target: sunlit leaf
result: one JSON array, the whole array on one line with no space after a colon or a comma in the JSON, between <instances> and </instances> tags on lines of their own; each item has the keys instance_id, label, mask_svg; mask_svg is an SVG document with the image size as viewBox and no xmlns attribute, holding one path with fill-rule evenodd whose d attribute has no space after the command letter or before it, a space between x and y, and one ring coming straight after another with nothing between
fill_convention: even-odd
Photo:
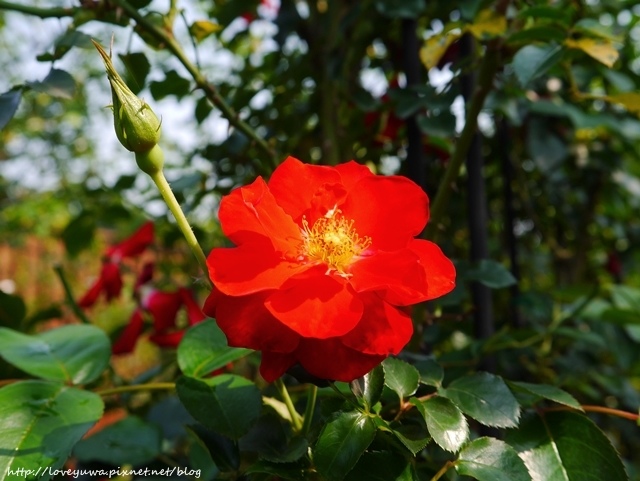
<instances>
[{"instance_id":1,"label":"sunlit leaf","mask_svg":"<svg viewBox=\"0 0 640 481\"><path fill-rule=\"evenodd\" d=\"M466 29L475 37L481 40L502 35L506 32L507 26L506 18L498 13L493 9L485 9L480 11L473 23L466 26Z\"/></svg>"},{"instance_id":2,"label":"sunlit leaf","mask_svg":"<svg viewBox=\"0 0 640 481\"><path fill-rule=\"evenodd\" d=\"M610 68L615 64L619 57L619 53L616 49L611 41L607 40L584 37L585 38L575 39L567 38L564 43L569 48L581 50L596 60Z\"/></svg>"},{"instance_id":3,"label":"sunlit leaf","mask_svg":"<svg viewBox=\"0 0 640 481\"><path fill-rule=\"evenodd\" d=\"M455 465L456 470L459 474L472 477L480 481L531 481L532 479L525 465L513 448L504 442L493 438L483 437L475 440L467 445L460 453Z\"/></svg>"}]
</instances>

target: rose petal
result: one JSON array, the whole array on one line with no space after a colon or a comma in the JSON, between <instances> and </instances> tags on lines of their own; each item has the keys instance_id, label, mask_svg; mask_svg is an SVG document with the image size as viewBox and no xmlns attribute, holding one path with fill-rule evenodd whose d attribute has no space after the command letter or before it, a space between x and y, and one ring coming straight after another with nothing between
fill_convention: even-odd
<instances>
[{"instance_id":1,"label":"rose petal","mask_svg":"<svg viewBox=\"0 0 640 481\"><path fill-rule=\"evenodd\" d=\"M131 353L134 349L138 339L143 331L144 325L144 320L140 310L136 308L129 322L122 332L117 340L112 344L112 354L122 354Z\"/></svg>"},{"instance_id":2,"label":"rose petal","mask_svg":"<svg viewBox=\"0 0 640 481\"><path fill-rule=\"evenodd\" d=\"M361 292L375 290L381 290L389 296L389 301L396 305L407 305L417 303L427 299L427 284L424 269L417 254L408 249L403 249L392 252L378 252L361 258L349 266L349 271L353 276L348 280L356 292Z\"/></svg>"},{"instance_id":3,"label":"rose petal","mask_svg":"<svg viewBox=\"0 0 640 481\"><path fill-rule=\"evenodd\" d=\"M354 161L350 161L338 165L334 168L340 173L342 185L346 188L347 192L352 188L354 184L363 178L372 176L374 175L369 168Z\"/></svg>"},{"instance_id":4,"label":"rose petal","mask_svg":"<svg viewBox=\"0 0 640 481\"><path fill-rule=\"evenodd\" d=\"M296 356L301 365L311 374L319 378L338 381L349 382L364 375L384 360L385 356L364 354L346 346L337 338L320 340L316 339L303 339L296 352Z\"/></svg>"},{"instance_id":5,"label":"rose petal","mask_svg":"<svg viewBox=\"0 0 640 481\"><path fill-rule=\"evenodd\" d=\"M261 376L268 382L273 382L284 374L290 367L296 363L296 357L292 354L286 354L264 351L261 358L260 371Z\"/></svg>"},{"instance_id":6,"label":"rose petal","mask_svg":"<svg viewBox=\"0 0 640 481\"><path fill-rule=\"evenodd\" d=\"M425 270L427 285L427 295L426 300L434 299L448 293L453 290L455 286L456 272L454 265L443 253L441 249L435 244L429 241L418 239L414 239L409 243L409 248L419 256L421 264Z\"/></svg>"},{"instance_id":7,"label":"rose petal","mask_svg":"<svg viewBox=\"0 0 640 481\"><path fill-rule=\"evenodd\" d=\"M171 292L164 292L153 289L144 296L141 304L144 309L151 313L154 323L154 327L155 331L160 332L175 327L177 314L182 304L182 298L179 291Z\"/></svg>"},{"instance_id":8,"label":"rose petal","mask_svg":"<svg viewBox=\"0 0 640 481\"><path fill-rule=\"evenodd\" d=\"M294 157L289 157L276 168L269 181L269 188L279 205L299 224L303 215L307 214L309 223L314 222L318 215L323 215L337 204L341 203L347 191L340 184L340 175L334 167L304 164ZM310 212L312 208L318 212Z\"/></svg>"},{"instance_id":9,"label":"rose petal","mask_svg":"<svg viewBox=\"0 0 640 481\"><path fill-rule=\"evenodd\" d=\"M166 333L155 333L149 336L149 340L155 344L161 347L168 348L177 348L179 344L184 336L185 331L183 330Z\"/></svg>"},{"instance_id":10,"label":"rose petal","mask_svg":"<svg viewBox=\"0 0 640 481\"><path fill-rule=\"evenodd\" d=\"M183 306L184 306L187 312L187 318L190 326L198 323L205 319L205 316L200 307L194 298L192 292L189 290L184 288L180 288L179 292L181 296Z\"/></svg>"},{"instance_id":11,"label":"rose petal","mask_svg":"<svg viewBox=\"0 0 640 481\"><path fill-rule=\"evenodd\" d=\"M370 236L372 242L371 248L375 250L384 250L391 251L406 247L409 241L421 232L428 220L428 197L416 184L406 178L398 176L372 176L364 177L353 186L341 208L345 218L354 219L354 228L360 237Z\"/></svg>"},{"instance_id":12,"label":"rose petal","mask_svg":"<svg viewBox=\"0 0 640 481\"><path fill-rule=\"evenodd\" d=\"M264 292L241 297L227 296L215 288L205 302L204 311L210 316L215 318L221 330L225 333L230 346L250 348L256 350L266 350L274 352L291 352L298 346L299 336L272 316L270 312L266 309L264 303L270 292Z\"/></svg>"},{"instance_id":13,"label":"rose petal","mask_svg":"<svg viewBox=\"0 0 640 481\"><path fill-rule=\"evenodd\" d=\"M99 296L103 289L103 281L102 277L98 277L98 279L94 283L88 290L78 301L78 306L84 308L88 308L93 306L97 301Z\"/></svg>"},{"instance_id":14,"label":"rose petal","mask_svg":"<svg viewBox=\"0 0 640 481\"><path fill-rule=\"evenodd\" d=\"M124 241L108 249L106 255L113 260L117 262L121 259L136 256L142 253L147 247L153 243L154 239L154 224L149 221L142 225L137 231Z\"/></svg>"},{"instance_id":15,"label":"rose petal","mask_svg":"<svg viewBox=\"0 0 640 481\"><path fill-rule=\"evenodd\" d=\"M107 302L119 297L123 286L123 281L121 276L119 267L117 264L110 262L104 262L101 273L103 290Z\"/></svg>"},{"instance_id":16,"label":"rose petal","mask_svg":"<svg viewBox=\"0 0 640 481\"><path fill-rule=\"evenodd\" d=\"M207 260L210 277L215 286L227 295L245 295L268 289L278 288L289 278L312 267L295 261L283 260L280 254L274 252L273 248L266 238L262 238L262 240L244 244L234 248L219 248L212 251Z\"/></svg>"},{"instance_id":17,"label":"rose petal","mask_svg":"<svg viewBox=\"0 0 640 481\"><path fill-rule=\"evenodd\" d=\"M291 283L292 287L276 291L268 297L265 303L267 309L281 322L302 336L322 339L342 335L353 329L362 316L363 308L362 302L348 289L346 283L338 280L334 276L321 274L316 276L299 280Z\"/></svg>"},{"instance_id":18,"label":"rose petal","mask_svg":"<svg viewBox=\"0 0 640 481\"><path fill-rule=\"evenodd\" d=\"M300 229L288 214L277 204L273 195L262 178L258 177L252 184L235 190L222 199L219 212L219 217L223 231L228 238L237 245L255 241L257 236L264 236L270 240L275 250L295 257L302 241Z\"/></svg>"},{"instance_id":19,"label":"rose petal","mask_svg":"<svg viewBox=\"0 0 640 481\"><path fill-rule=\"evenodd\" d=\"M342 337L342 342L348 347L366 354L374 354L387 356L391 354L398 354L410 340L413 332L413 325L410 315L402 309L397 308L384 301L375 294L369 294L365 299L365 307L362 321L351 331Z\"/></svg>"}]
</instances>

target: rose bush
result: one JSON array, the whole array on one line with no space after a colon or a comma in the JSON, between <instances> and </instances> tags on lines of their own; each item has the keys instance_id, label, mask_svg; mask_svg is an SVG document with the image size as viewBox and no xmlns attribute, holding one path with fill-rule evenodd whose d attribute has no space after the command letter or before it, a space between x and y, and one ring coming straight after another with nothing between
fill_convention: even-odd
<instances>
[{"instance_id":1,"label":"rose bush","mask_svg":"<svg viewBox=\"0 0 640 481\"><path fill-rule=\"evenodd\" d=\"M216 319L232 346L255 349L262 352L261 374L268 381L273 381L295 364L299 364L310 374L323 379L350 381L365 374L389 355L399 353L411 338L413 328L408 306L446 294L454 288L455 270L452 263L434 243L415 238L423 230L429 218L428 197L415 183L401 176L376 176L368 168L353 161L335 167L308 165L290 156L274 172L268 184L260 176L250 185L235 190L221 201L219 216L223 231L236 247L214 249L208 257L209 274L215 287L205 304L204 312Z\"/></svg>"}]
</instances>

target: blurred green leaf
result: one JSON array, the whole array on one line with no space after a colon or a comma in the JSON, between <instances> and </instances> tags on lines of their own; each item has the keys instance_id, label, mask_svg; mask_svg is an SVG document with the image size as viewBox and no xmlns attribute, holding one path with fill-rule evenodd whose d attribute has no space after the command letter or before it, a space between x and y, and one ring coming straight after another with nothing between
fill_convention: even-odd
<instances>
[{"instance_id":1,"label":"blurred green leaf","mask_svg":"<svg viewBox=\"0 0 640 481\"><path fill-rule=\"evenodd\" d=\"M58 69L51 69L48 75L41 81L31 82L27 84L31 89L51 95L51 96L66 99L71 99L74 97L76 89L76 83L72 76L66 71Z\"/></svg>"},{"instance_id":2,"label":"blurred green leaf","mask_svg":"<svg viewBox=\"0 0 640 481\"><path fill-rule=\"evenodd\" d=\"M498 262L493 260L483 259L474 267L467 271L464 275L465 279L479 282L492 289L499 289L511 286L518 282L507 268Z\"/></svg>"},{"instance_id":3,"label":"blurred green leaf","mask_svg":"<svg viewBox=\"0 0 640 481\"><path fill-rule=\"evenodd\" d=\"M159 100L168 96L173 95L178 98L182 98L189 93L191 84L190 81L182 77L174 70L171 70L165 73L165 79L161 81L152 81L149 86L150 91L154 99Z\"/></svg>"},{"instance_id":4,"label":"blurred green leaf","mask_svg":"<svg viewBox=\"0 0 640 481\"><path fill-rule=\"evenodd\" d=\"M470 476L480 481L533 481L525 465L513 448L504 442L494 438L482 437L471 442L461 451L455 465L457 472L461 475ZM552 481L548 477L544 481Z\"/></svg>"},{"instance_id":5,"label":"blurred green leaf","mask_svg":"<svg viewBox=\"0 0 640 481\"><path fill-rule=\"evenodd\" d=\"M14 88L0 95L0 132L7 125L16 113L22 97L22 88Z\"/></svg>"},{"instance_id":6,"label":"blurred green leaf","mask_svg":"<svg viewBox=\"0 0 640 481\"><path fill-rule=\"evenodd\" d=\"M376 0L375 5L376 9L382 14L388 17L395 18L416 18L425 10L426 6L425 0Z\"/></svg>"},{"instance_id":7,"label":"blurred green leaf","mask_svg":"<svg viewBox=\"0 0 640 481\"><path fill-rule=\"evenodd\" d=\"M237 375L222 374L218 376L201 380L186 376L181 376L176 383L177 391L180 399L191 415L205 426L223 435L236 439L247 433L252 424L257 420L261 410L262 403L260 390L250 381Z\"/></svg>"},{"instance_id":8,"label":"blurred green leaf","mask_svg":"<svg viewBox=\"0 0 640 481\"><path fill-rule=\"evenodd\" d=\"M520 455L532 476L534 481L569 481L575 479L582 481L627 481L628 477L619 456L604 433L586 416L573 412L549 412L542 414L532 415L525 418L518 429L508 431L506 440Z\"/></svg>"},{"instance_id":9,"label":"blurred green leaf","mask_svg":"<svg viewBox=\"0 0 640 481\"><path fill-rule=\"evenodd\" d=\"M69 221L69 222L62 232L61 236L67 251L71 256L76 256L82 251L90 246L93 240L96 227L95 215L85 211L80 214Z\"/></svg>"},{"instance_id":10,"label":"blurred green leaf","mask_svg":"<svg viewBox=\"0 0 640 481\"><path fill-rule=\"evenodd\" d=\"M527 87L530 82L544 74L559 61L563 53L561 45L549 44L544 46L531 45L527 45L520 49L514 56L512 65L516 76L522 87Z\"/></svg>"},{"instance_id":11,"label":"blurred green leaf","mask_svg":"<svg viewBox=\"0 0 640 481\"><path fill-rule=\"evenodd\" d=\"M440 388L438 392L443 396L449 399L465 413L485 425L496 427L513 427L517 425L520 414L519 404L505 383L503 379L498 376L485 372L479 372L455 380L446 388Z\"/></svg>"},{"instance_id":12,"label":"blurred green leaf","mask_svg":"<svg viewBox=\"0 0 640 481\"><path fill-rule=\"evenodd\" d=\"M74 456L81 461L99 461L116 466L127 465L140 466L153 460L162 452L161 445L162 439L160 431L157 426L150 424L135 416L129 415L124 419L102 429L98 432L78 443L74 449Z\"/></svg>"},{"instance_id":13,"label":"blurred green leaf","mask_svg":"<svg viewBox=\"0 0 640 481\"><path fill-rule=\"evenodd\" d=\"M10 326L14 328L18 328L20 324L24 319L27 311L25 303L21 297L15 295L7 294L1 291L0 292L0 324L6 326Z\"/></svg>"},{"instance_id":14,"label":"blurred green leaf","mask_svg":"<svg viewBox=\"0 0 640 481\"><path fill-rule=\"evenodd\" d=\"M150 71L150 63L145 54L140 52L135 52L131 53L118 55L125 67L124 74L124 78L126 83L134 94L138 94L145 85L146 79Z\"/></svg>"},{"instance_id":15,"label":"blurred green leaf","mask_svg":"<svg viewBox=\"0 0 640 481\"><path fill-rule=\"evenodd\" d=\"M104 331L94 326L84 325L67 325L32 336L6 328L0 328L0 355L9 363L30 374L44 379L60 381L76 384L85 384L96 380L106 368L109 362L111 351L110 342Z\"/></svg>"},{"instance_id":16,"label":"blurred green leaf","mask_svg":"<svg viewBox=\"0 0 640 481\"><path fill-rule=\"evenodd\" d=\"M46 468L53 470L60 469L67 460L73 447L96 421L101 418L104 407L100 396L90 392L64 386L58 383L39 381L22 381L0 388L0 476L0 481L13 481L19 479L30 479L47 480L51 477ZM7 471L21 469L33 471L31 476L10 475Z\"/></svg>"},{"instance_id":17,"label":"blurred green leaf","mask_svg":"<svg viewBox=\"0 0 640 481\"><path fill-rule=\"evenodd\" d=\"M372 441L376 432L376 427L371 417L356 411L349 412L336 412L324 426L313 449L315 462L318 472L329 481L341 481L355 465Z\"/></svg>"}]
</instances>

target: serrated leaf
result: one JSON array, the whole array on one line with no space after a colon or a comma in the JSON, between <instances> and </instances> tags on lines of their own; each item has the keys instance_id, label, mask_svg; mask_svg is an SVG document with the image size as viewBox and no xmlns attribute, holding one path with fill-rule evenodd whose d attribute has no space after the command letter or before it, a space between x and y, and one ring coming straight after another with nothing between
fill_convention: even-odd
<instances>
[{"instance_id":1,"label":"serrated leaf","mask_svg":"<svg viewBox=\"0 0 640 481\"><path fill-rule=\"evenodd\" d=\"M402 424L391 429L394 436L410 451L413 456L415 456L426 447L431 439L424 425L420 424Z\"/></svg>"},{"instance_id":2,"label":"serrated leaf","mask_svg":"<svg viewBox=\"0 0 640 481\"><path fill-rule=\"evenodd\" d=\"M177 392L182 402L191 415L205 426L217 432L233 439L237 439L246 433L259 416L262 404L261 393L251 381L236 375L223 374L212 378L208 378L203 380L181 375L176 384Z\"/></svg>"},{"instance_id":3,"label":"serrated leaf","mask_svg":"<svg viewBox=\"0 0 640 481\"><path fill-rule=\"evenodd\" d=\"M314 459L318 472L329 481L340 481L354 467L358 460L373 440L376 432L376 427L371 417L356 411L349 412L338 412L330 419L321 431L314 449Z\"/></svg>"},{"instance_id":4,"label":"serrated leaf","mask_svg":"<svg viewBox=\"0 0 640 481\"><path fill-rule=\"evenodd\" d=\"M213 320L208 319L190 328L186 333L178 347L177 354L178 365L185 375L193 377L203 377L215 370L224 367L229 363L241 358L254 351L247 349L241 349L228 346L227 340L225 335Z\"/></svg>"},{"instance_id":5,"label":"serrated leaf","mask_svg":"<svg viewBox=\"0 0 640 481\"><path fill-rule=\"evenodd\" d=\"M46 93L54 97L70 99L75 95L76 86L75 81L69 73L63 70L57 69L51 69L48 75L42 81L32 82L28 84L33 90Z\"/></svg>"},{"instance_id":6,"label":"serrated leaf","mask_svg":"<svg viewBox=\"0 0 640 481\"><path fill-rule=\"evenodd\" d=\"M534 481L571 481L575 480L586 481L627 481L628 477L619 456L604 433L586 416L573 412L550 412L542 414L533 414L525 418L518 429L507 433L507 441L519 454L524 461Z\"/></svg>"},{"instance_id":7,"label":"serrated leaf","mask_svg":"<svg viewBox=\"0 0 640 481\"><path fill-rule=\"evenodd\" d=\"M158 427L148 423L135 416L129 416L124 419L108 426L78 443L74 450L74 456L81 461L99 461L110 464L117 465L130 464L134 466L140 465L150 462L161 453L162 436Z\"/></svg>"},{"instance_id":8,"label":"serrated leaf","mask_svg":"<svg viewBox=\"0 0 640 481\"><path fill-rule=\"evenodd\" d=\"M350 383L351 390L354 395L365 402L365 405L369 408L373 407L379 400L383 390L384 384L384 371L381 365L378 365L371 371L364 376L355 380Z\"/></svg>"},{"instance_id":9,"label":"serrated leaf","mask_svg":"<svg viewBox=\"0 0 640 481\"><path fill-rule=\"evenodd\" d=\"M190 33L194 37L197 42L200 42L209 36L222 30L222 26L216 23L212 22L208 20L200 20L194 22L189 28Z\"/></svg>"},{"instance_id":10,"label":"serrated leaf","mask_svg":"<svg viewBox=\"0 0 640 481\"><path fill-rule=\"evenodd\" d=\"M390 357L383 361L382 365L384 370L384 378L385 385L398 394L399 398L402 399L415 393L418 387L420 377L417 369L413 366L399 359Z\"/></svg>"},{"instance_id":11,"label":"serrated leaf","mask_svg":"<svg viewBox=\"0 0 640 481\"><path fill-rule=\"evenodd\" d=\"M533 80L539 77L545 73L560 60L564 49L558 45L550 44L545 46L527 45L520 49L514 56L512 64L515 74L521 86L525 87Z\"/></svg>"},{"instance_id":12,"label":"serrated leaf","mask_svg":"<svg viewBox=\"0 0 640 481\"><path fill-rule=\"evenodd\" d=\"M420 382L424 384L436 387L440 387L444 377L444 372L442 367L434 359L428 359L415 362L415 366L419 373L420 377Z\"/></svg>"},{"instance_id":13,"label":"serrated leaf","mask_svg":"<svg viewBox=\"0 0 640 481\"><path fill-rule=\"evenodd\" d=\"M426 69L430 69L437 66L443 56L453 42L460 38L461 33L448 31L433 36L426 40L424 44L421 48L419 54L421 60Z\"/></svg>"},{"instance_id":14,"label":"serrated leaf","mask_svg":"<svg viewBox=\"0 0 640 481\"><path fill-rule=\"evenodd\" d=\"M87 325L67 325L32 336L28 335L6 328L0 328L0 354L7 362L32 375L45 379L77 384L83 384L91 382L97 379L107 367L111 353L110 342L104 331L96 327Z\"/></svg>"},{"instance_id":15,"label":"serrated leaf","mask_svg":"<svg viewBox=\"0 0 640 481\"><path fill-rule=\"evenodd\" d=\"M0 94L0 131L6 126L13 117L17 110L22 97L22 88L16 88Z\"/></svg>"},{"instance_id":16,"label":"serrated leaf","mask_svg":"<svg viewBox=\"0 0 640 481\"><path fill-rule=\"evenodd\" d=\"M564 43L569 48L581 50L607 67L611 68L619 58L619 53L614 46L612 42L608 40L589 38L588 37L577 39L567 38Z\"/></svg>"},{"instance_id":17,"label":"serrated leaf","mask_svg":"<svg viewBox=\"0 0 640 481\"><path fill-rule=\"evenodd\" d=\"M9 475L8 470L32 470L31 479L46 480L52 476L43 471L47 468L53 470L61 468L68 458L73 447L101 416L104 408L101 398L93 393L64 386L58 383L39 381L22 381L0 388L0 476L0 481L28 479L26 475L19 478L15 475Z\"/></svg>"},{"instance_id":18,"label":"serrated leaf","mask_svg":"<svg viewBox=\"0 0 640 481\"><path fill-rule=\"evenodd\" d=\"M492 9L485 9L480 11L473 23L466 26L466 29L475 37L480 40L494 37L502 35L506 32L507 26L506 18Z\"/></svg>"},{"instance_id":19,"label":"serrated leaf","mask_svg":"<svg viewBox=\"0 0 640 481\"><path fill-rule=\"evenodd\" d=\"M581 411L583 410L580 404L572 395L557 387L545 384L536 384L524 382L520 382L508 381L509 385L527 392L541 398L553 401L557 403L565 405Z\"/></svg>"},{"instance_id":20,"label":"serrated leaf","mask_svg":"<svg viewBox=\"0 0 640 481\"><path fill-rule=\"evenodd\" d=\"M439 389L439 394L449 399L466 414L483 424L494 427L516 427L520 413L519 404L501 377L485 372L479 372L455 380L446 388Z\"/></svg>"},{"instance_id":21,"label":"serrated leaf","mask_svg":"<svg viewBox=\"0 0 640 481\"><path fill-rule=\"evenodd\" d=\"M471 442L461 451L455 465L456 471L461 475L470 476L480 481L533 481L525 464L514 449L506 443L495 438L482 437Z\"/></svg>"},{"instance_id":22,"label":"serrated leaf","mask_svg":"<svg viewBox=\"0 0 640 481\"><path fill-rule=\"evenodd\" d=\"M448 399L439 396L435 396L423 401L413 397L411 401L422 415L426 423L430 435L439 446L448 451L457 452L467 440L469 436L469 428L466 419L460 410Z\"/></svg>"}]
</instances>

